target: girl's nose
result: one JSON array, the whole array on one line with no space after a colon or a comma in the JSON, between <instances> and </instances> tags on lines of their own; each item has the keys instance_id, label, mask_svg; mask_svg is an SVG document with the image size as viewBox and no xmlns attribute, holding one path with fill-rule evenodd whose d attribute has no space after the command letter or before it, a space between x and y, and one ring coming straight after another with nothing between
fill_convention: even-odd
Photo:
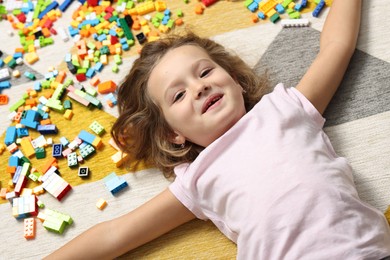
<instances>
[{"instance_id":1,"label":"girl's nose","mask_svg":"<svg viewBox=\"0 0 390 260\"><path fill-rule=\"evenodd\" d=\"M194 93L194 97L197 98L199 98L210 90L210 86L209 86L202 84L198 84L200 85L196 86Z\"/></svg>"}]
</instances>

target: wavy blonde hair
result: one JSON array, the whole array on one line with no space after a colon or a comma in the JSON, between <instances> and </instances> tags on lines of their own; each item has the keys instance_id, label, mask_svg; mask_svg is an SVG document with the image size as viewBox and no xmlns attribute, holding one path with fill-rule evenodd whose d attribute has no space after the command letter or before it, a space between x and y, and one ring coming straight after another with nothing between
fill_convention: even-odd
<instances>
[{"instance_id":1,"label":"wavy blonde hair","mask_svg":"<svg viewBox=\"0 0 390 260\"><path fill-rule=\"evenodd\" d=\"M202 38L191 32L187 32L183 35L169 35L157 41L148 43L144 46L138 59L136 59L129 73L119 87L118 102L119 116L112 128L111 134L121 150L132 155L137 160L143 160L154 165L162 171L165 176L174 176L173 168L182 163L194 161L204 148L187 141L185 147L178 146L170 141L174 135L172 128L167 123L159 106L154 103L148 94L147 87L150 74L154 67L169 50L185 45L193 45L204 49L211 59L225 69L242 87L246 111L248 111L260 100L263 95L269 91L268 76L259 77L254 72L242 59L214 41L207 38Z\"/></svg>"}]
</instances>

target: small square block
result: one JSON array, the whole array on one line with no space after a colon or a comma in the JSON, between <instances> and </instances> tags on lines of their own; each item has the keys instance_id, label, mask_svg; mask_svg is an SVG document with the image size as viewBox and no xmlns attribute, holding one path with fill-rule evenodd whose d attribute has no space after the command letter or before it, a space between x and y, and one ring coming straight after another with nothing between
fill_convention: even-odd
<instances>
[{"instance_id":1,"label":"small square block","mask_svg":"<svg viewBox=\"0 0 390 260\"><path fill-rule=\"evenodd\" d=\"M83 177L88 177L89 175L89 168L87 167L79 167L78 172L78 176Z\"/></svg>"}]
</instances>

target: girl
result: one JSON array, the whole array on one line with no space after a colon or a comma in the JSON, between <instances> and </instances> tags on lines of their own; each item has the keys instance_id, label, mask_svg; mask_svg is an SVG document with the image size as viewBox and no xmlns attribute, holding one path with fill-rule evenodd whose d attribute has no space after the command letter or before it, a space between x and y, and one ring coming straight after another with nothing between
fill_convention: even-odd
<instances>
[{"instance_id":1,"label":"girl","mask_svg":"<svg viewBox=\"0 0 390 260\"><path fill-rule=\"evenodd\" d=\"M119 91L119 105L120 115L112 130L113 137L124 151L134 153L136 158L149 160L169 176L174 170L175 180L164 192L137 209L116 219L96 225L51 255L52 259L95 258L113 258L149 241L194 218L209 219L228 237L238 245L237 258L242 259L380 259L390 256L390 230L382 213L359 200L353 181L351 169L345 158L338 157L322 129L325 120L321 116L339 85L356 45L360 21L361 0L334 0L321 35L320 52L296 88L287 88L280 84L268 95L266 80L258 79L239 58L230 54L214 42L191 34L184 37L172 37L145 45L141 53Z\"/></svg>"}]
</instances>

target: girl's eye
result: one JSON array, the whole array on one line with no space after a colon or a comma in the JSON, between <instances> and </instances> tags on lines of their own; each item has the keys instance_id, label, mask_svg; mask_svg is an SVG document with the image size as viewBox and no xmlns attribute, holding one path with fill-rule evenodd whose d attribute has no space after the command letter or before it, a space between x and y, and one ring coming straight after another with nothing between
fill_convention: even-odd
<instances>
[{"instance_id":1,"label":"girl's eye","mask_svg":"<svg viewBox=\"0 0 390 260\"><path fill-rule=\"evenodd\" d=\"M212 68L208 68L208 69L203 70L200 75L200 78L202 78L206 76L210 73L211 69Z\"/></svg>"},{"instance_id":2,"label":"girl's eye","mask_svg":"<svg viewBox=\"0 0 390 260\"><path fill-rule=\"evenodd\" d=\"M174 97L173 103L174 101L174 103L179 100L184 96L184 91L180 91L182 92L178 92Z\"/></svg>"}]
</instances>

